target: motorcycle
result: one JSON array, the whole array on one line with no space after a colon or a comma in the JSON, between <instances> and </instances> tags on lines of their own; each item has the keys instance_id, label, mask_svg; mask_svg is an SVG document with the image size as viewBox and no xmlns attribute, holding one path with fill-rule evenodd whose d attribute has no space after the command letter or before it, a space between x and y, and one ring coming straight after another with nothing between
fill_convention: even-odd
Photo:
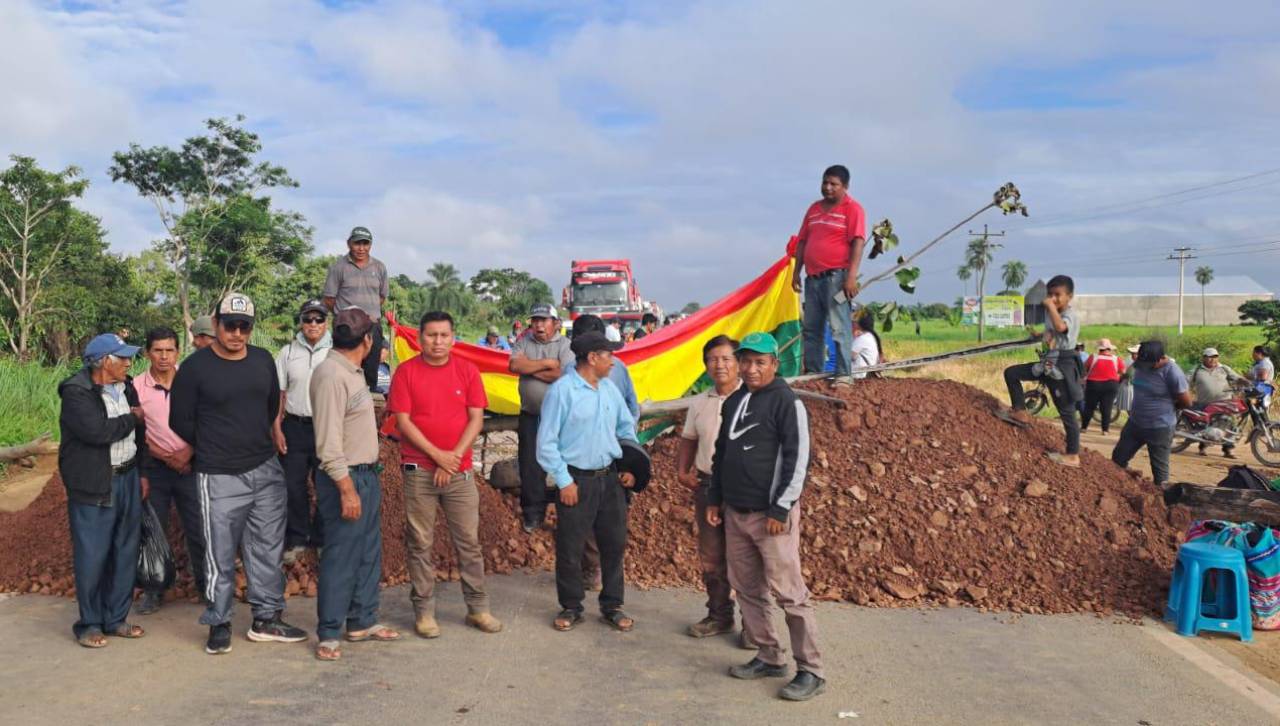
<instances>
[{"instance_id":1,"label":"motorcycle","mask_svg":"<svg viewBox=\"0 0 1280 726\"><path fill-rule=\"evenodd\" d=\"M1270 384L1251 384L1243 389L1236 387L1242 397L1212 403L1202 409L1183 409L1179 411L1174 433L1175 442L1172 447L1173 452L1182 452L1194 442L1210 445L1238 445L1247 438L1252 452L1259 462L1268 466L1280 466L1280 422L1269 421L1266 408L1266 400L1274 390Z\"/></svg>"}]
</instances>

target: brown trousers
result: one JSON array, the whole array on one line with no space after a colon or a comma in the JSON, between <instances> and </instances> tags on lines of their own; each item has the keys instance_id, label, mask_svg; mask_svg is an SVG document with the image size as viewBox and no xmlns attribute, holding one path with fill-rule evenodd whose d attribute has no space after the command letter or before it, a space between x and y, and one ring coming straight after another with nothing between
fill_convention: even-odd
<instances>
[{"instance_id":1,"label":"brown trousers","mask_svg":"<svg viewBox=\"0 0 1280 726\"><path fill-rule=\"evenodd\" d=\"M708 596L707 604L708 616L721 623L734 624L734 606L729 579L724 525L713 526L706 520L707 498L709 476L700 474L698 487L694 490L695 516L697 526L698 548L702 577Z\"/></svg>"},{"instance_id":2,"label":"brown trousers","mask_svg":"<svg viewBox=\"0 0 1280 726\"><path fill-rule=\"evenodd\" d=\"M435 615L434 592L436 574L432 554L437 509L442 508L459 563L461 586L469 613L474 614L489 612L489 604L484 582L484 561L478 537L479 513L479 494L471 472L460 472L454 475L444 487L436 486L433 480L434 471L421 469L404 471L403 482L406 516L406 545L411 586L411 598L416 615Z\"/></svg>"},{"instance_id":3,"label":"brown trousers","mask_svg":"<svg viewBox=\"0 0 1280 726\"><path fill-rule=\"evenodd\" d=\"M817 643L816 617L801 570L800 553L800 513L798 504L791 509L785 533L771 536L767 530L767 516L765 512L747 513L726 506L723 512L729 579L737 593L746 634L759 648L758 658L771 665L784 665L784 651L779 642L773 618L775 603L783 610L793 652L799 669L824 678L821 656Z\"/></svg>"}]
</instances>

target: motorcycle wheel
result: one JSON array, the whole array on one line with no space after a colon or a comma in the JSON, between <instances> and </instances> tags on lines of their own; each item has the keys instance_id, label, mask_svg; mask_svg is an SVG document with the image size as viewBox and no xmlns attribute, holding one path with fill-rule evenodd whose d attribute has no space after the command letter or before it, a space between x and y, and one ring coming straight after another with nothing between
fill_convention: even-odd
<instances>
[{"instance_id":1,"label":"motorcycle wheel","mask_svg":"<svg viewBox=\"0 0 1280 726\"><path fill-rule=\"evenodd\" d=\"M1265 423L1266 430L1256 427L1250 437L1250 448L1255 458L1264 465L1274 467L1280 467L1280 424L1269 421ZM1269 433L1274 448L1267 442Z\"/></svg>"},{"instance_id":2,"label":"motorcycle wheel","mask_svg":"<svg viewBox=\"0 0 1280 726\"><path fill-rule=\"evenodd\" d=\"M1037 415L1048 406L1048 397L1044 391L1040 389L1035 389L1026 393L1025 397L1026 409L1032 416Z\"/></svg>"},{"instance_id":3,"label":"motorcycle wheel","mask_svg":"<svg viewBox=\"0 0 1280 726\"><path fill-rule=\"evenodd\" d=\"M1176 453L1182 452L1190 446L1192 442L1190 439L1178 437L1177 433L1182 432L1189 433L1188 426L1180 416L1175 427L1175 436L1171 448L1171 452Z\"/></svg>"}]
</instances>

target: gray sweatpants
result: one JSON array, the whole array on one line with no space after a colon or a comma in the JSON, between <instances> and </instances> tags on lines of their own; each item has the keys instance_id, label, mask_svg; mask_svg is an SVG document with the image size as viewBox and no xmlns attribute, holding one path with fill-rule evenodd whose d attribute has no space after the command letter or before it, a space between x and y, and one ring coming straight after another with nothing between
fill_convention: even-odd
<instances>
[{"instance_id":1,"label":"gray sweatpants","mask_svg":"<svg viewBox=\"0 0 1280 726\"><path fill-rule=\"evenodd\" d=\"M285 576L281 567L286 526L287 494L282 467L275 456L244 474L197 474L206 549L206 599L209 604L199 621L208 626L228 623L231 619L235 588L235 557L240 550L247 582L247 597L255 619L268 619L284 609Z\"/></svg>"}]
</instances>

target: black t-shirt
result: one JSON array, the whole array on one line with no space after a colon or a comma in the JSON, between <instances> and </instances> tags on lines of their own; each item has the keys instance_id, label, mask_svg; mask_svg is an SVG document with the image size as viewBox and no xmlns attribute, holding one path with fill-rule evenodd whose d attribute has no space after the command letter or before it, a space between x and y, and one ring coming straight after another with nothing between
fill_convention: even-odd
<instances>
[{"instance_id":1,"label":"black t-shirt","mask_svg":"<svg viewBox=\"0 0 1280 726\"><path fill-rule=\"evenodd\" d=\"M194 469L200 473L217 474L241 474L252 470L276 454L271 431L279 410L280 388L275 363L268 351L248 345L246 357L239 360L228 360L220 357L210 348L197 351L182 363L173 382L170 398L170 428L195 448Z\"/></svg>"}]
</instances>

